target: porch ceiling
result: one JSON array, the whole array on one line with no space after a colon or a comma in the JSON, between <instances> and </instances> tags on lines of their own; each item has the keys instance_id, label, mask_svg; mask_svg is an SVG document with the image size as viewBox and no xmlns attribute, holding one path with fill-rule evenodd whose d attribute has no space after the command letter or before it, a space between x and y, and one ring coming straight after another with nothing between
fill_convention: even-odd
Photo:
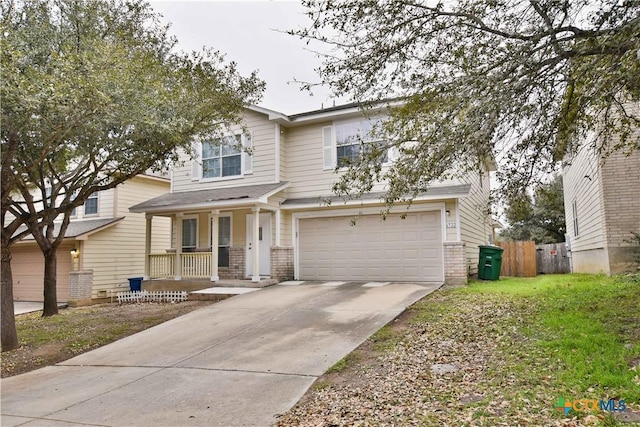
<instances>
[{"instance_id":1,"label":"porch ceiling","mask_svg":"<svg viewBox=\"0 0 640 427\"><path fill-rule=\"evenodd\" d=\"M191 191L165 194L130 207L129 211L137 213L160 213L199 209L213 209L225 207L232 207L251 206L257 204L266 204L269 197L285 189L290 184L286 182L279 182L277 183L234 187Z\"/></svg>"}]
</instances>

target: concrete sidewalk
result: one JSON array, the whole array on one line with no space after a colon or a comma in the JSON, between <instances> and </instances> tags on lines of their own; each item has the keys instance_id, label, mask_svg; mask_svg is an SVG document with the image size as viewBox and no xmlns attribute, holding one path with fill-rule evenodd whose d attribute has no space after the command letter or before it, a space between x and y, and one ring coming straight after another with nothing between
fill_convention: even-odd
<instances>
[{"instance_id":1,"label":"concrete sidewalk","mask_svg":"<svg viewBox=\"0 0 640 427\"><path fill-rule=\"evenodd\" d=\"M276 286L237 296L183 316L59 364L1 381L1 426L65 426L74 425L111 426L266 426L275 422L277 414L285 412L295 404L317 377L414 302L436 289L439 285L401 284L394 283L382 286L366 286L356 283L337 285L330 286L316 283L303 283L296 286Z\"/></svg>"},{"instance_id":2,"label":"concrete sidewalk","mask_svg":"<svg viewBox=\"0 0 640 427\"><path fill-rule=\"evenodd\" d=\"M14 301L14 314L16 315L43 310L43 302L34 302ZM67 303L58 303L58 308L61 309L67 307Z\"/></svg>"}]
</instances>

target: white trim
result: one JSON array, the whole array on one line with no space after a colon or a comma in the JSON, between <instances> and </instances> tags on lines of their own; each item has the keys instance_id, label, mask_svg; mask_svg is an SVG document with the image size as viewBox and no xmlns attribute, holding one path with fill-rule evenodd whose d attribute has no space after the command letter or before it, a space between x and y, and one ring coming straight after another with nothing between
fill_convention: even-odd
<instances>
[{"instance_id":1,"label":"white trim","mask_svg":"<svg viewBox=\"0 0 640 427\"><path fill-rule=\"evenodd\" d=\"M446 225L447 221L446 214L446 204L440 209L441 221L441 226L442 240L443 246L444 248L444 243L447 242L447 229ZM444 251L442 254L443 263L444 265Z\"/></svg>"},{"instance_id":2,"label":"white trim","mask_svg":"<svg viewBox=\"0 0 640 427\"><path fill-rule=\"evenodd\" d=\"M384 205L384 201L380 199L360 199L356 200L338 201L329 206L320 202L316 204L300 204L282 205L280 209L287 210L303 210L323 208L341 206L349 207L353 206L374 205ZM420 196L413 199L413 203L425 201L430 202L436 200L446 200L463 198L468 197L468 194L464 195L444 195ZM397 206L405 206L404 204ZM317 198L322 199L322 196Z\"/></svg>"},{"instance_id":3,"label":"white trim","mask_svg":"<svg viewBox=\"0 0 640 427\"><path fill-rule=\"evenodd\" d=\"M227 212L223 213L219 213L218 215L218 219L222 218L223 217L229 217L230 219L230 247L233 246L233 216L232 212ZM212 232L211 221L213 216L212 213L209 213L208 218L208 245L210 249L212 246L212 241L211 237Z\"/></svg>"},{"instance_id":4,"label":"white trim","mask_svg":"<svg viewBox=\"0 0 640 427\"><path fill-rule=\"evenodd\" d=\"M273 206L268 205L268 198L274 195L290 186L290 183L285 183L265 194L264 194L258 198L248 199L241 199L227 200L216 202L209 202L184 205L177 205L173 207L168 207L148 208L144 210L130 210L130 212L139 213L147 213L159 215L162 214L174 214L179 212L192 211L199 211L215 209L230 208L249 208L256 205L265 205L259 207L269 210L276 210Z\"/></svg>"},{"instance_id":5,"label":"white trim","mask_svg":"<svg viewBox=\"0 0 640 427\"><path fill-rule=\"evenodd\" d=\"M219 137L205 140L199 142L199 155L200 159L199 168L199 182L204 182L221 181L233 179L240 179L244 177L245 173L245 153L243 149L245 142L245 137L243 133L233 133L229 132L229 133ZM215 139L224 141L225 138L235 138L240 135L240 152L224 156L222 153L223 144L218 146L220 151L218 156L205 158L208 160L217 158L220 159L220 176L208 177L204 177L204 164L203 145L208 142L213 143ZM240 158L240 174L226 176L222 176L223 161L221 160L225 157L232 157L238 155ZM193 178L192 176L192 181L196 181ZM250 173L254 172L252 169Z\"/></svg>"},{"instance_id":6,"label":"white trim","mask_svg":"<svg viewBox=\"0 0 640 427\"><path fill-rule=\"evenodd\" d=\"M254 151L253 136L250 130L246 132L241 134L241 144L244 149L249 149L250 153L243 151L241 159L241 168L243 176L246 175L252 175L254 171ZM246 165L249 161L250 167Z\"/></svg>"},{"instance_id":7,"label":"white trim","mask_svg":"<svg viewBox=\"0 0 640 427\"><path fill-rule=\"evenodd\" d=\"M234 175L232 176L220 177L216 177L202 178L198 181L203 183L212 182L227 181L240 179L244 178L244 175Z\"/></svg>"},{"instance_id":8,"label":"white trim","mask_svg":"<svg viewBox=\"0 0 640 427\"><path fill-rule=\"evenodd\" d=\"M456 235L457 241L461 241L461 223L460 208L459 199L455 200L456 220L456 226L457 230L456 231Z\"/></svg>"},{"instance_id":9,"label":"white trim","mask_svg":"<svg viewBox=\"0 0 640 427\"><path fill-rule=\"evenodd\" d=\"M190 155L192 156L191 162L191 178L190 176L192 182L200 181L202 178L202 142L198 140L194 140L191 144L191 151Z\"/></svg>"},{"instance_id":10,"label":"white trim","mask_svg":"<svg viewBox=\"0 0 640 427\"><path fill-rule=\"evenodd\" d=\"M303 219L333 217L349 216L368 215L379 214L381 209L374 207L368 207L359 209L334 209L318 211L300 212L296 212L292 214L292 237L294 249L294 280L299 280L299 220ZM441 221L446 221L445 217L446 206L444 202L437 202L428 204L412 205L407 209L405 205L401 211L390 211L389 214L414 213L432 211L440 211ZM444 264L444 247L446 228L446 224L441 224L443 238L441 247L442 255L442 270L443 278L445 277Z\"/></svg>"},{"instance_id":11,"label":"white trim","mask_svg":"<svg viewBox=\"0 0 640 427\"><path fill-rule=\"evenodd\" d=\"M89 218L99 216L100 212L100 200L99 191L95 191L97 192L92 193L85 201L83 205L83 211L82 218L86 218L89 217ZM96 205L96 212L87 214L86 212L87 206L87 202L90 200L95 193ZM116 195L114 193L114 202L116 201L115 197Z\"/></svg>"},{"instance_id":12,"label":"white trim","mask_svg":"<svg viewBox=\"0 0 640 427\"><path fill-rule=\"evenodd\" d=\"M275 246L277 247L281 246L281 211L282 210L279 209L275 210Z\"/></svg>"},{"instance_id":13,"label":"white trim","mask_svg":"<svg viewBox=\"0 0 640 427\"><path fill-rule=\"evenodd\" d=\"M274 166L275 171L275 175L274 182L280 182L281 164L280 154L281 134L281 128L279 123L275 123L275 168Z\"/></svg>"},{"instance_id":14,"label":"white trim","mask_svg":"<svg viewBox=\"0 0 640 427\"><path fill-rule=\"evenodd\" d=\"M190 214L188 215L184 215L180 217L180 229L182 230L181 235L181 241L179 242L176 241L176 250L179 243L182 253L185 253L183 244L184 234L183 224L185 220L196 219L196 240L194 249L199 249L199 226L200 228L199 219L199 215L195 214Z\"/></svg>"}]
</instances>

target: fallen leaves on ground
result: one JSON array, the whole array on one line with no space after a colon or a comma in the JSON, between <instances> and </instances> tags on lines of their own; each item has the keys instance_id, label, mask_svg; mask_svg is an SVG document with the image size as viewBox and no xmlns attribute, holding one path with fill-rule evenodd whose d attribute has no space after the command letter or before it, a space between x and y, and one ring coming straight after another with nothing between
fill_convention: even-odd
<instances>
[{"instance_id":1,"label":"fallen leaves on ground","mask_svg":"<svg viewBox=\"0 0 640 427\"><path fill-rule=\"evenodd\" d=\"M358 349L352 363L342 371L322 376L294 408L279 418L276 426L359 426L382 425L411 426L588 426L601 424L602 419L594 416L564 417L553 407L559 396L551 383L554 375L549 361L554 357L533 345L530 338L520 332L535 311L525 299L515 299L497 295L479 295L441 291L418 303L418 308L410 309L390 325L384 335L391 343L380 342L376 335ZM431 368L437 364L453 365L459 369L454 372L436 373Z\"/></svg>"}]
</instances>

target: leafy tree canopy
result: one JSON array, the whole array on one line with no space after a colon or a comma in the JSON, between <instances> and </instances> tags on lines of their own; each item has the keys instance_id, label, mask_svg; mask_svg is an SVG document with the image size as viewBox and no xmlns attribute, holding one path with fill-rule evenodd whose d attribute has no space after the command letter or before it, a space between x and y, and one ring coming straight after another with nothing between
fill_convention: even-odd
<instances>
[{"instance_id":1,"label":"leafy tree canopy","mask_svg":"<svg viewBox=\"0 0 640 427\"><path fill-rule=\"evenodd\" d=\"M375 179L385 178L389 180L388 203L424 192L434 180L449 178L452 170L463 172L477 170L479 160L496 156L502 168L499 174L505 193L516 194L543 174L555 170L561 160L570 158L582 144L591 143L605 156L613 149L634 150L640 145L638 138L629 135L629 130L639 124L639 111L630 107L640 98L640 2L629 0L477 0L438 1L418 0L343 1L304 0L312 25L308 28L289 32L305 39L314 47L319 41L330 47L318 72L322 83L330 86L337 95L346 95L355 101L374 102L399 97L406 101L392 111L390 120L380 130L389 141L384 148L395 147L400 155L398 160L388 171L379 167L380 152L372 149L351 166L335 189L339 192L366 192ZM622 136L615 141L609 137L613 132ZM595 132L602 138L585 138ZM307 89L317 83L306 83Z\"/></svg>"},{"instance_id":2,"label":"leafy tree canopy","mask_svg":"<svg viewBox=\"0 0 640 427\"><path fill-rule=\"evenodd\" d=\"M55 252L62 240L73 208L83 204L92 193L111 188L140 173L161 169L177 159L178 148L189 150L192 139L216 136L228 125L239 122L243 107L260 99L265 84L254 73L247 77L240 76L233 62L226 62L219 52L208 50L187 54L174 50L176 43L149 5L139 0L2 0L0 4L1 97L2 205L2 250L3 274L10 257L8 250L11 243L28 232L34 236L45 257L45 315L57 312L55 293ZM2 274L3 300L11 282ZM19 232L20 224L27 225L27 231Z\"/></svg>"},{"instance_id":3,"label":"leafy tree canopy","mask_svg":"<svg viewBox=\"0 0 640 427\"><path fill-rule=\"evenodd\" d=\"M505 215L510 227L500 231L500 239L520 241L534 240L537 244L557 243L565 241L566 226L565 217L562 177L558 176L550 182L545 184L540 184L536 187L533 198L527 192L514 195L508 199Z\"/></svg>"}]
</instances>

